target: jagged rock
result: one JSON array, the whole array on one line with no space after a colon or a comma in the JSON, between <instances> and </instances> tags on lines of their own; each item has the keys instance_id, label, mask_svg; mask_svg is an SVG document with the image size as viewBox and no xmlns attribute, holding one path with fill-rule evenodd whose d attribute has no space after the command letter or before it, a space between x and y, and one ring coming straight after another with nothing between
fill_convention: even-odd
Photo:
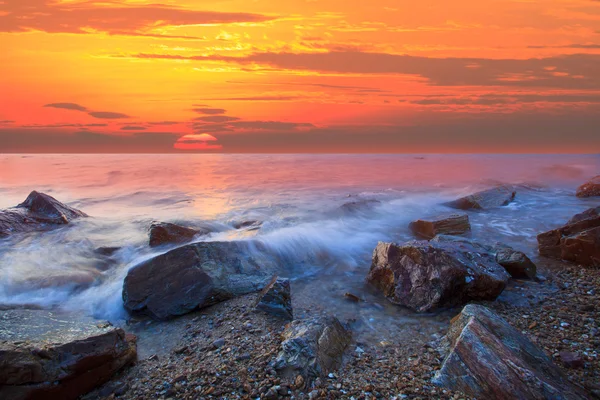
<instances>
[{"instance_id":1,"label":"jagged rock","mask_svg":"<svg viewBox=\"0 0 600 400\"><path fill-rule=\"evenodd\" d=\"M565 260L589 266L600 266L600 218L597 207L586 211L573 217L569 223L563 227L539 234L537 238L539 246L539 253L544 256Z\"/></svg>"},{"instance_id":2,"label":"jagged rock","mask_svg":"<svg viewBox=\"0 0 600 400\"><path fill-rule=\"evenodd\" d=\"M166 319L187 313L197 308L203 308L237 296L259 291L267 285L276 271L277 264L275 258L267 254L258 242L239 241L237 242L201 242L180 247L146 261L130 269L124 281L123 292L124 307L131 312L144 312L158 319Z\"/></svg>"},{"instance_id":3,"label":"jagged rock","mask_svg":"<svg viewBox=\"0 0 600 400\"><path fill-rule=\"evenodd\" d=\"M263 222L262 221L252 220L248 220L246 221L242 221L234 223L233 226L235 229L239 229L254 230L260 229L260 226L261 228Z\"/></svg>"},{"instance_id":4,"label":"jagged rock","mask_svg":"<svg viewBox=\"0 0 600 400\"><path fill-rule=\"evenodd\" d=\"M350 213L348 214L356 213L362 211L367 211L382 203L378 200L374 199L363 199L355 201L348 202L340 206L340 210L345 213Z\"/></svg>"},{"instance_id":5,"label":"jagged rock","mask_svg":"<svg viewBox=\"0 0 600 400\"><path fill-rule=\"evenodd\" d=\"M514 278L520 279L524 278L529 279L535 279L537 270L536 266L526 254L508 247L504 248L501 248L496 251L496 259L497 263L504 267L509 274Z\"/></svg>"},{"instance_id":6,"label":"jagged rock","mask_svg":"<svg viewBox=\"0 0 600 400\"><path fill-rule=\"evenodd\" d=\"M328 317L293 321L288 324L282 335L282 348L273 364L274 368L280 376L293 379L299 375L303 376L303 381L309 382L336 370L341 366L343 354L351 340L351 332L344 327L336 317Z\"/></svg>"},{"instance_id":7,"label":"jagged rock","mask_svg":"<svg viewBox=\"0 0 600 400\"><path fill-rule=\"evenodd\" d=\"M149 232L149 243L150 247L155 247L167 244L183 244L192 241L196 236L211 233L205 229L201 230L182 226L171 223L161 222L155 222L151 224Z\"/></svg>"},{"instance_id":8,"label":"jagged rock","mask_svg":"<svg viewBox=\"0 0 600 400\"><path fill-rule=\"evenodd\" d=\"M126 335L122 329L114 327L107 323L75 315L42 310L19 310L3 311L0 317L2 328L0 332L0 398L13 400L30 399L75 399L110 379L114 373L136 360L136 347L134 335Z\"/></svg>"},{"instance_id":9,"label":"jagged rock","mask_svg":"<svg viewBox=\"0 0 600 400\"><path fill-rule=\"evenodd\" d=\"M467 214L447 214L432 218L414 221L409 224L409 228L417 237L425 239L431 239L440 234L451 235L458 235L470 232L471 228Z\"/></svg>"},{"instance_id":10,"label":"jagged rock","mask_svg":"<svg viewBox=\"0 0 600 400\"><path fill-rule=\"evenodd\" d=\"M284 319L293 320L293 311L291 297L291 289L289 279L281 279L275 276L268 285L264 288L259 296L255 308L257 309Z\"/></svg>"},{"instance_id":11,"label":"jagged rock","mask_svg":"<svg viewBox=\"0 0 600 400\"><path fill-rule=\"evenodd\" d=\"M548 357L525 336L487 308L479 305L467 305L451 322L450 328L445 339L450 351L441 368L434 376L433 383L451 390L460 391L471 397L482 399L496 399L500 400L517 399L584 399L588 398L583 390L571 384L558 368Z\"/></svg>"},{"instance_id":12,"label":"jagged rock","mask_svg":"<svg viewBox=\"0 0 600 400\"><path fill-rule=\"evenodd\" d=\"M497 187L472 194L445 204L450 207L464 210L475 209L483 210L496 207L505 206L514 200L516 193L515 188L511 186L502 185Z\"/></svg>"},{"instance_id":13,"label":"jagged rock","mask_svg":"<svg viewBox=\"0 0 600 400\"><path fill-rule=\"evenodd\" d=\"M600 175L593 178L589 181L582 185L577 189L576 196L581 198L592 197L600 196Z\"/></svg>"},{"instance_id":14,"label":"jagged rock","mask_svg":"<svg viewBox=\"0 0 600 400\"><path fill-rule=\"evenodd\" d=\"M393 303L405 306L419 312L429 311L441 307L456 306L472 300L494 300L504 289L509 278L509 273L495 261L495 255L484 251L475 243L467 242L444 242L435 240L430 242L424 241L412 241L401 245L379 242L373 254L372 265L366 281L381 291Z\"/></svg>"},{"instance_id":15,"label":"jagged rock","mask_svg":"<svg viewBox=\"0 0 600 400\"><path fill-rule=\"evenodd\" d=\"M61 203L54 198L46 194L32 191L24 202L14 207L0 211L0 237L5 237L15 233L22 233L47 230L70 223L74 219L82 217L87 217L87 214Z\"/></svg>"}]
</instances>

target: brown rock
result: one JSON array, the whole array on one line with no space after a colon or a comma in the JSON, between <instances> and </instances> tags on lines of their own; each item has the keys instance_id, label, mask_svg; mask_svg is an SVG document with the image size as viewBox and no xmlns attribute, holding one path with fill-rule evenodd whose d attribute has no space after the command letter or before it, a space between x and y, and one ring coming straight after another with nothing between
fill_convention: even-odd
<instances>
[{"instance_id":1,"label":"brown rock","mask_svg":"<svg viewBox=\"0 0 600 400\"><path fill-rule=\"evenodd\" d=\"M582 198L600 196L600 175L593 178L589 181L582 185L577 189L576 196Z\"/></svg>"},{"instance_id":2,"label":"brown rock","mask_svg":"<svg viewBox=\"0 0 600 400\"><path fill-rule=\"evenodd\" d=\"M24 202L15 207L0 211L0 237L7 236L14 233L22 233L48 230L60 226L68 224L74 219L82 217L87 217L87 214L61 203L54 198L43 193L32 191Z\"/></svg>"},{"instance_id":3,"label":"brown rock","mask_svg":"<svg viewBox=\"0 0 600 400\"><path fill-rule=\"evenodd\" d=\"M482 210L507 205L514 200L516 194L515 187L503 185L494 188L478 192L453 201L446 204L447 206L463 210L476 209Z\"/></svg>"},{"instance_id":4,"label":"brown rock","mask_svg":"<svg viewBox=\"0 0 600 400\"><path fill-rule=\"evenodd\" d=\"M446 340L450 350L441 368L434 376L433 383L449 389L462 392L469 396L484 399L502 400L517 399L584 399L589 398L584 391L570 383L557 366L553 364L549 358L525 336L487 308L479 305L467 305L458 316L452 320Z\"/></svg>"},{"instance_id":5,"label":"brown rock","mask_svg":"<svg viewBox=\"0 0 600 400\"><path fill-rule=\"evenodd\" d=\"M380 290L393 303L405 306L419 312L426 312L436 308L459 305L472 300L493 300L503 291L509 278L508 274L503 267L497 264L494 255L479 251L471 242L464 242L413 241L400 245L380 242L374 251L371 269L366 280Z\"/></svg>"},{"instance_id":6,"label":"brown rock","mask_svg":"<svg viewBox=\"0 0 600 400\"><path fill-rule=\"evenodd\" d=\"M408 226L417 237L425 239L431 239L437 235L441 234L452 235L458 235L470 232L471 228L467 214L448 214L433 218L411 222Z\"/></svg>"},{"instance_id":7,"label":"brown rock","mask_svg":"<svg viewBox=\"0 0 600 400\"><path fill-rule=\"evenodd\" d=\"M584 362L580 355L576 353L565 351L561 351L559 355L561 361L566 367L571 368L583 368L584 366Z\"/></svg>"},{"instance_id":8,"label":"brown rock","mask_svg":"<svg viewBox=\"0 0 600 400\"><path fill-rule=\"evenodd\" d=\"M287 325L282 337L282 349L273 364L274 369L283 377L294 379L299 383L298 375L302 376L304 382L310 382L319 377L336 370L341 366L342 357L351 340L351 333L334 317L303 320L296 320Z\"/></svg>"},{"instance_id":9,"label":"brown rock","mask_svg":"<svg viewBox=\"0 0 600 400\"><path fill-rule=\"evenodd\" d=\"M255 292L264 288L275 273L277 266L276 260L265 252L257 242L240 241L238 242L201 242L180 247L146 261L130 269L124 281L123 292L124 307L131 312L144 312L158 319L166 319L187 313L197 308L203 308L240 295Z\"/></svg>"},{"instance_id":10,"label":"brown rock","mask_svg":"<svg viewBox=\"0 0 600 400\"><path fill-rule=\"evenodd\" d=\"M122 329L116 328L107 323L100 324L94 319L74 315L41 310L9 310L2 313L2 321L3 327L0 331L0 398L13 400L28 399L75 399L110 379L115 372L134 361L136 357L135 337L124 333Z\"/></svg>"},{"instance_id":11,"label":"brown rock","mask_svg":"<svg viewBox=\"0 0 600 400\"><path fill-rule=\"evenodd\" d=\"M587 210L572 217L567 224L571 224L591 218L598 217L600 214L600 206L597 207L588 209Z\"/></svg>"},{"instance_id":12,"label":"brown rock","mask_svg":"<svg viewBox=\"0 0 600 400\"><path fill-rule=\"evenodd\" d=\"M560 228L547 232L538 235L539 253L544 256L570 261L589 266L600 266L600 216L597 215L597 209L590 209L583 213L579 214L572 218L570 223Z\"/></svg>"},{"instance_id":13,"label":"brown rock","mask_svg":"<svg viewBox=\"0 0 600 400\"><path fill-rule=\"evenodd\" d=\"M181 244L189 242L193 240L195 236L209 233L209 230L200 230L182 226L171 223L159 222L155 222L151 224L149 232L149 243L150 247L154 247L167 244Z\"/></svg>"},{"instance_id":14,"label":"brown rock","mask_svg":"<svg viewBox=\"0 0 600 400\"><path fill-rule=\"evenodd\" d=\"M536 276L536 266L525 253L511 249L513 248L505 247L507 248L501 248L496 251L496 259L497 263L504 267L509 274L514 278L520 279L518 278L534 279Z\"/></svg>"}]
</instances>

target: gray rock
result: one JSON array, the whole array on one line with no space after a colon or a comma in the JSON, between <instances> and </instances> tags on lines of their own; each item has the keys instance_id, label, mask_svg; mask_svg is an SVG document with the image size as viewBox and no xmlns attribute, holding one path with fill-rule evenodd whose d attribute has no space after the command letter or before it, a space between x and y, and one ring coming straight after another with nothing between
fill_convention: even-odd
<instances>
[{"instance_id":1,"label":"gray rock","mask_svg":"<svg viewBox=\"0 0 600 400\"><path fill-rule=\"evenodd\" d=\"M114 373L136 359L135 336L125 334L122 329L116 328L105 322L72 314L41 310L31 310L21 309L3 311L0 316L0 398L13 400L30 399L75 399L110 379Z\"/></svg>"},{"instance_id":2,"label":"gray rock","mask_svg":"<svg viewBox=\"0 0 600 400\"><path fill-rule=\"evenodd\" d=\"M472 300L494 300L504 289L510 275L497 263L493 254L483 251L484 247L468 241L456 242L434 241L412 241L401 245L379 242L373 254L372 265L366 280L382 292L392 302L420 312L426 312L437 308L460 305Z\"/></svg>"},{"instance_id":3,"label":"gray rock","mask_svg":"<svg viewBox=\"0 0 600 400\"><path fill-rule=\"evenodd\" d=\"M341 366L343 354L351 340L351 332L344 327L335 317L296 320L287 325L286 329L282 335L282 349L273 364L274 369L283 377L293 379L300 375L308 382L336 370Z\"/></svg>"},{"instance_id":4,"label":"gray rock","mask_svg":"<svg viewBox=\"0 0 600 400\"><path fill-rule=\"evenodd\" d=\"M440 234L451 235L458 235L470 232L471 228L467 214L458 214L448 214L437 216L433 218L422 219L414 221L409 224L409 227L416 236L423 239L431 239Z\"/></svg>"},{"instance_id":5,"label":"gray rock","mask_svg":"<svg viewBox=\"0 0 600 400\"><path fill-rule=\"evenodd\" d=\"M537 347L526 337L490 310L480 305L467 305L451 322L450 328L445 340L449 348L449 352L441 368L434 376L433 383L451 390L463 392L468 396L484 399L500 400L517 399L584 399L589 398L584 391L570 383L557 366Z\"/></svg>"},{"instance_id":6,"label":"gray rock","mask_svg":"<svg viewBox=\"0 0 600 400\"><path fill-rule=\"evenodd\" d=\"M87 214L61 203L54 198L46 194L32 191L24 202L14 207L0 211L0 237L5 237L15 233L23 233L48 230L68 224L73 220L82 217L87 217Z\"/></svg>"},{"instance_id":7,"label":"gray rock","mask_svg":"<svg viewBox=\"0 0 600 400\"><path fill-rule=\"evenodd\" d=\"M187 313L198 308L203 308L234 297L258 291L265 287L277 270L277 260L266 252L258 242L246 241L236 242L201 242L180 247L146 261L130 269L124 281L123 292L124 307L131 312L144 312L157 319L166 319Z\"/></svg>"},{"instance_id":8,"label":"gray rock","mask_svg":"<svg viewBox=\"0 0 600 400\"><path fill-rule=\"evenodd\" d=\"M483 210L507 205L515 199L516 191L513 186L502 185L494 188L478 192L468 196L446 203L447 206L454 208L465 210L474 209Z\"/></svg>"},{"instance_id":9,"label":"gray rock","mask_svg":"<svg viewBox=\"0 0 600 400\"><path fill-rule=\"evenodd\" d=\"M293 311L291 297L291 288L289 279L280 279L275 276L267 286L262 291L258 298L256 309L284 319L293 320Z\"/></svg>"}]
</instances>

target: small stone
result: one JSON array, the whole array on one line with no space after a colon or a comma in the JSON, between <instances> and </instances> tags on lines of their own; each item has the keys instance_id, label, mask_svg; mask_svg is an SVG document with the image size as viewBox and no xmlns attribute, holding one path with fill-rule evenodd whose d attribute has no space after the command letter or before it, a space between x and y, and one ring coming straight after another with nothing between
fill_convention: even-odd
<instances>
[{"instance_id":1,"label":"small stone","mask_svg":"<svg viewBox=\"0 0 600 400\"><path fill-rule=\"evenodd\" d=\"M224 341L223 337L212 342L211 347L213 349L217 349L221 347L225 344L225 339Z\"/></svg>"},{"instance_id":2,"label":"small stone","mask_svg":"<svg viewBox=\"0 0 600 400\"><path fill-rule=\"evenodd\" d=\"M566 367L571 368L583 368L584 366L584 362L580 355L576 353L572 352L564 351L559 353L559 356L561 361Z\"/></svg>"}]
</instances>

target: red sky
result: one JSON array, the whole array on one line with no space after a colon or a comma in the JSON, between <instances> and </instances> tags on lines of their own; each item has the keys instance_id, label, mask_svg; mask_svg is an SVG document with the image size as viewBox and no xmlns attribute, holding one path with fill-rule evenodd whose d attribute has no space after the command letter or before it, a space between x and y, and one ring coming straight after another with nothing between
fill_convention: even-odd
<instances>
[{"instance_id":1,"label":"red sky","mask_svg":"<svg viewBox=\"0 0 600 400\"><path fill-rule=\"evenodd\" d=\"M440 1L378 0L370 2L346 0L163 0L162 5L155 0L0 0L0 152L386 152L571 152L600 153L600 0L470 0Z\"/></svg>"}]
</instances>

